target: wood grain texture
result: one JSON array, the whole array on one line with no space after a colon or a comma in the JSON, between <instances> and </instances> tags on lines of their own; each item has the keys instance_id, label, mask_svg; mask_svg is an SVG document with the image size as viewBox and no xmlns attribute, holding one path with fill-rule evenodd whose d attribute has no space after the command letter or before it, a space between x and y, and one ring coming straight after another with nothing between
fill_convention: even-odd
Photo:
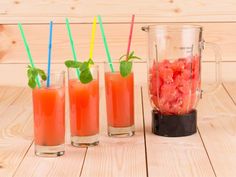
<instances>
[{"instance_id":1,"label":"wood grain texture","mask_svg":"<svg viewBox=\"0 0 236 177\"><path fill-rule=\"evenodd\" d=\"M221 47L222 59L224 61L236 61L235 57L236 37L236 23L198 23L204 27L204 40L217 43ZM0 25L1 30L0 33L0 63L29 63L26 51L17 25ZM49 24L32 24L30 25L24 25L25 34L34 60L37 63L47 63ZM110 52L113 60L117 60L120 56L126 52L130 24L105 24L104 26ZM73 57L65 24L55 24L53 30L52 63L62 63L68 59L72 59ZM79 60L83 60L89 58L89 46L91 34L91 29L92 25L88 24L71 24L73 37L75 42L75 47ZM148 59L147 46L147 34L141 30L141 27L148 24L143 23L141 24L135 24L134 29L131 50L134 50L136 54L144 60ZM94 60L98 62L102 62L107 60L107 58L100 31L99 26L97 26L95 41L94 56ZM204 53L203 51L203 61L211 61L214 56L213 52L207 47Z\"/></svg>"},{"instance_id":2,"label":"wood grain texture","mask_svg":"<svg viewBox=\"0 0 236 177\"><path fill-rule=\"evenodd\" d=\"M227 89L228 93L223 87L219 87L215 92L215 93L203 95L203 99L201 100L197 109L199 114L198 119L198 127L203 141L206 148L215 172L216 176L223 177L228 177L235 176L236 172L235 166L236 158L236 107L231 99L228 94L233 95L235 95L235 91L231 90L232 89ZM233 87L225 83L226 88L231 88Z\"/></svg>"},{"instance_id":3,"label":"wood grain texture","mask_svg":"<svg viewBox=\"0 0 236 177\"><path fill-rule=\"evenodd\" d=\"M235 104L236 104L236 83L232 82L226 82L225 81L224 86L232 99Z\"/></svg>"},{"instance_id":4,"label":"wood grain texture","mask_svg":"<svg viewBox=\"0 0 236 177\"><path fill-rule=\"evenodd\" d=\"M20 177L24 176L25 177L40 176L38 177L45 176L55 177L72 176L70 177L80 176L81 170L83 163L84 158L86 151L86 149L81 149L72 147L70 144L70 130L69 119L68 102L69 104L67 91L66 89L66 144L65 151L66 151L64 156L56 158L43 158L35 156L34 151L34 144L32 144L29 150L22 161L17 170L17 171L14 176ZM21 102L17 101L13 104L16 104L18 108L23 109L29 109L32 115L32 103L31 101L27 102L31 105L26 105L26 102L22 101ZM22 93L20 97L30 98L31 100L31 91L30 89L26 89L27 91ZM33 128L33 124L31 124L31 129ZM33 133L31 131L31 137Z\"/></svg>"},{"instance_id":5,"label":"wood grain texture","mask_svg":"<svg viewBox=\"0 0 236 177\"><path fill-rule=\"evenodd\" d=\"M201 176L210 177L210 176L214 177L215 176L200 137L198 133L191 136L175 138L171 138L158 136L151 133L151 108L147 92L148 92L146 86L143 89L143 98L144 114L146 134L147 157L148 165L149 177L164 176L178 176L182 177L197 176L195 177Z\"/></svg>"},{"instance_id":6,"label":"wood grain texture","mask_svg":"<svg viewBox=\"0 0 236 177\"><path fill-rule=\"evenodd\" d=\"M23 158L32 142L33 137L32 136L33 131L32 130L32 111L23 107L19 106L18 103L21 102L31 104L27 97L21 97L22 93L24 92L22 88L15 88L10 87L6 88L0 88L0 93L6 95L4 96L9 96L9 100L10 105L7 105L6 99L1 99L0 112L0 152L0 176L9 177L13 175ZM11 93L11 95L8 94Z\"/></svg>"},{"instance_id":7,"label":"wood grain texture","mask_svg":"<svg viewBox=\"0 0 236 177\"><path fill-rule=\"evenodd\" d=\"M15 102L17 98L20 94L21 93L23 92L23 88L18 87L14 87L2 86L0 89L0 106L8 108L7 107L9 106Z\"/></svg>"},{"instance_id":8,"label":"wood grain texture","mask_svg":"<svg viewBox=\"0 0 236 177\"><path fill-rule=\"evenodd\" d=\"M1 0L0 5L0 23L17 23L18 21L22 21L31 23L40 22L48 22L53 17L54 21L58 22L62 22L66 16L73 18L73 21L78 22L91 22L94 15L100 14L104 16L104 21L109 22L129 22L130 14L136 13L138 22L160 22L193 21L197 22L202 21L236 21L236 4L234 0L224 0L226 1L219 0L211 1L197 0L193 1L185 0L165 0L161 1L151 0L144 1L140 0L120 1L115 0L111 2L104 0L97 1L93 0L88 1L86 0L66 0L68 1L60 0L47 1L41 0L36 1L26 0L16 0L12 1L6 0Z\"/></svg>"},{"instance_id":9,"label":"wood grain texture","mask_svg":"<svg viewBox=\"0 0 236 177\"><path fill-rule=\"evenodd\" d=\"M171 138L161 137L151 134L150 129L150 106L146 88L143 89L143 100L146 135L148 173L150 177L158 175L163 176L214 176L227 177L235 176L236 146L235 136L236 118L236 107L235 102L236 88L236 83L224 83L224 87L220 87L213 93L204 95L198 106L198 127L201 138L196 134L192 136L180 138ZM0 151L0 175L5 177L10 176L22 176L26 177L31 176L80 176L80 172L82 164L82 159L85 154L85 149L72 148L69 144L66 147L66 155L60 158L39 158L35 156L33 146L27 151L32 142L32 124L31 93L30 89L26 89L9 87L0 87L0 103L7 103L5 104L0 104ZM126 174L130 174L129 176L146 176L146 168L142 161L146 154L143 151L144 145L142 121L142 113L141 102L136 102L136 115L138 115L136 122L137 135L132 138L116 139L105 137L106 128L104 89L101 89L101 120L101 131L102 133L100 145L93 148L89 148L85 160L84 169L82 176L91 176L95 172L96 176L114 176L115 171L120 176L127 176ZM206 154L205 149L211 162L211 166ZM5 95L11 95L11 98L3 97ZM134 98L140 100L140 94ZM204 142L205 150L204 149L201 140ZM141 170L139 174L136 174L137 170ZM136 94L140 92L137 88Z\"/></svg>"},{"instance_id":10,"label":"wood grain texture","mask_svg":"<svg viewBox=\"0 0 236 177\"><path fill-rule=\"evenodd\" d=\"M29 151L18 169L15 175L17 177L31 177L35 176L42 177L40 176L61 177L66 177L68 176L73 177L80 176L80 173L86 149L82 149L71 147L71 145L66 145L66 152L64 156L56 158L44 158L36 157L34 154L34 146L32 145Z\"/></svg>"},{"instance_id":11,"label":"wood grain texture","mask_svg":"<svg viewBox=\"0 0 236 177\"><path fill-rule=\"evenodd\" d=\"M112 138L107 136L106 111L106 105L105 101L104 88L102 92L100 112L101 127L102 127L101 133L100 144L96 147L88 148L84 165L82 173L82 177L86 177L90 176L95 177L142 177L146 176L146 172L145 149L144 140L143 123L141 101L141 96L140 87L136 87L135 92L135 127L136 133L133 137L125 138Z\"/></svg>"}]
</instances>

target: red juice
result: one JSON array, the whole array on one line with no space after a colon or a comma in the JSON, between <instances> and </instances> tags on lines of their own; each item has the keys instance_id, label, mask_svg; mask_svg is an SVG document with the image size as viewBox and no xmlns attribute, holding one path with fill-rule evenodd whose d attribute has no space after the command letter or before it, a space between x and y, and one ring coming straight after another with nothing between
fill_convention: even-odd
<instances>
[{"instance_id":1,"label":"red juice","mask_svg":"<svg viewBox=\"0 0 236 177\"><path fill-rule=\"evenodd\" d=\"M126 77L122 77L119 72L105 72L105 78L106 96L107 116L108 122L108 126L114 127L117 128L122 128L129 127L134 125L134 88L133 73L130 74Z\"/></svg>"},{"instance_id":2,"label":"red juice","mask_svg":"<svg viewBox=\"0 0 236 177\"><path fill-rule=\"evenodd\" d=\"M43 87L41 88L35 88L32 93L33 95L33 101L34 123L34 131L35 143L36 145L47 146L56 146L62 144L64 144L65 138L65 91L64 87L53 87L45 88L47 87Z\"/></svg>"},{"instance_id":3,"label":"red juice","mask_svg":"<svg viewBox=\"0 0 236 177\"><path fill-rule=\"evenodd\" d=\"M90 136L95 135L99 133L99 83L98 79L95 79L90 82L86 84L81 83L78 79L70 79L69 82L69 86L70 108L70 114L71 132L71 136Z\"/></svg>"}]
</instances>

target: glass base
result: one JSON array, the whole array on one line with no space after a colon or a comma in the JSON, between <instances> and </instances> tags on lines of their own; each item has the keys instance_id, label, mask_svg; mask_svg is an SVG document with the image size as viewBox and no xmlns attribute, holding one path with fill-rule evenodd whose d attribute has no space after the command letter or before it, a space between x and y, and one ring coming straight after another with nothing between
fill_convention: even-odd
<instances>
[{"instance_id":1,"label":"glass base","mask_svg":"<svg viewBox=\"0 0 236 177\"><path fill-rule=\"evenodd\" d=\"M135 128L133 124L132 126L126 127L116 127L108 126L108 136L113 137L129 137L134 135L135 133Z\"/></svg>"},{"instance_id":2,"label":"glass base","mask_svg":"<svg viewBox=\"0 0 236 177\"><path fill-rule=\"evenodd\" d=\"M71 139L71 145L77 147L88 147L95 146L99 144L99 136L97 133L96 135L88 136L72 136Z\"/></svg>"},{"instance_id":3,"label":"glass base","mask_svg":"<svg viewBox=\"0 0 236 177\"><path fill-rule=\"evenodd\" d=\"M35 154L36 156L45 157L55 157L64 155L65 151L65 145L63 144L56 146L46 146L36 145L35 143Z\"/></svg>"}]
</instances>

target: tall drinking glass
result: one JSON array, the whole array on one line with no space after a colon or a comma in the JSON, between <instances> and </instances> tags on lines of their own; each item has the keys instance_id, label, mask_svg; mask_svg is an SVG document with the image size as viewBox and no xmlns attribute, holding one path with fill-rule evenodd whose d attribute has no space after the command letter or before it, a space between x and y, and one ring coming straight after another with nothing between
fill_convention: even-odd
<instances>
[{"instance_id":1,"label":"tall drinking glass","mask_svg":"<svg viewBox=\"0 0 236 177\"><path fill-rule=\"evenodd\" d=\"M114 69L116 71L112 72L111 71L108 63L105 63L105 77L106 99L107 118L108 128L108 135L111 136L130 136L134 135L135 130L134 125L134 75L132 71L128 76L124 77L121 76L119 69L119 63L113 63Z\"/></svg>"},{"instance_id":2,"label":"tall drinking glass","mask_svg":"<svg viewBox=\"0 0 236 177\"><path fill-rule=\"evenodd\" d=\"M38 156L60 156L64 154L65 150L64 146L65 140L65 72L64 71L60 72L51 72L51 82L50 87L47 87L45 81L41 81L41 87L33 89L32 93L33 99L34 126L35 153Z\"/></svg>"},{"instance_id":3,"label":"tall drinking glass","mask_svg":"<svg viewBox=\"0 0 236 177\"><path fill-rule=\"evenodd\" d=\"M71 138L71 144L74 146L81 147L94 146L99 143L99 70L98 66L94 66L90 68L93 78L91 82L85 84L80 82L77 74L76 69L68 69L68 76L70 107L70 116Z\"/></svg>"}]
</instances>

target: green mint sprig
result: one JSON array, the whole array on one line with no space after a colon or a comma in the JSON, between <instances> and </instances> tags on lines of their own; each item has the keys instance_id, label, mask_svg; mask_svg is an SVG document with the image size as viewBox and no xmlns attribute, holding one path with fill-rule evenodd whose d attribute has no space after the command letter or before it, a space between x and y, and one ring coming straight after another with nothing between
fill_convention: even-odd
<instances>
[{"instance_id":1,"label":"green mint sprig","mask_svg":"<svg viewBox=\"0 0 236 177\"><path fill-rule=\"evenodd\" d=\"M132 68L132 63L133 65L132 61L136 59L139 60L141 60L141 58L138 58L140 57L134 55L134 51L132 51L129 55L127 59L126 58L126 54L122 55L119 60L120 60L120 73L122 77L124 77L128 76L131 72Z\"/></svg>"},{"instance_id":2,"label":"green mint sprig","mask_svg":"<svg viewBox=\"0 0 236 177\"><path fill-rule=\"evenodd\" d=\"M38 68L33 67L29 65L28 66L27 74L28 78L28 86L33 89L36 87L36 80L39 75L43 81L44 79L44 82L47 78L47 77L44 71Z\"/></svg>"},{"instance_id":3,"label":"green mint sprig","mask_svg":"<svg viewBox=\"0 0 236 177\"><path fill-rule=\"evenodd\" d=\"M65 64L67 68L78 68L80 72L79 78L80 82L85 84L88 83L93 80L93 78L92 74L90 70L90 66L94 64L93 60L92 59L88 59L90 60L84 62L80 62L72 60L69 60L65 61Z\"/></svg>"}]
</instances>

